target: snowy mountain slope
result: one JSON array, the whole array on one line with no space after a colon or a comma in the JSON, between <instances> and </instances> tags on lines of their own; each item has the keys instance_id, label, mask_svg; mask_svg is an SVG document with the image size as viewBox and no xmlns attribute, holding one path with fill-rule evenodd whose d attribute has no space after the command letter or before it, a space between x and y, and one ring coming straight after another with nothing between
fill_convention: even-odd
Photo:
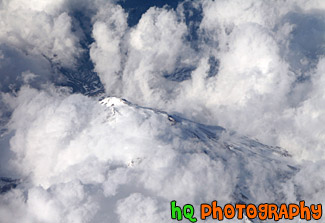
<instances>
[{"instance_id":1,"label":"snowy mountain slope","mask_svg":"<svg viewBox=\"0 0 325 223\"><path fill-rule=\"evenodd\" d=\"M272 147L262 144L257 141L227 130L219 126L210 126L201 124L176 116L172 116L162 112L148 108L144 108L129 104L127 101L112 97L101 100L101 103L111 109L114 120L122 118L127 114L135 112L140 113L147 119L159 119L159 125L164 126L164 133L156 135L158 141L170 144L176 139L182 141L174 150L181 154L195 154L206 155L211 162L221 162L225 169L233 170L237 170L236 177L237 183L234 188L236 188L232 196L236 202L242 202L255 201L256 191L249 188L249 184L257 180L261 180L267 182L275 188L274 178L283 183L299 170L294 161L291 160L288 152L278 147ZM275 201L283 199L283 194L277 194L278 191L267 188L259 188L273 195Z\"/></svg>"}]
</instances>

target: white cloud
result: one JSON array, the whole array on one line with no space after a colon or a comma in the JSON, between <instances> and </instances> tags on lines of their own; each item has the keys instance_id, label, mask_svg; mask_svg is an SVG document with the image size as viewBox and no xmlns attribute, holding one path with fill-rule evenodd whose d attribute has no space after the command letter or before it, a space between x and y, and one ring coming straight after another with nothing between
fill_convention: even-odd
<instances>
[{"instance_id":1,"label":"white cloud","mask_svg":"<svg viewBox=\"0 0 325 223\"><path fill-rule=\"evenodd\" d=\"M225 132L222 128L205 126L178 118L174 119L163 113L139 107L117 98L108 98L102 101L102 105L92 98L76 94L70 95L49 85L46 91L40 91L24 86L15 97L7 95L5 99L14 110L9 126L14 135L10 140L10 149L14 154L9 164L22 181L18 188L1 195L0 211L12 213L12 208L17 206L21 209L19 213L23 218L38 222L95 222L113 219L113 221L128 222L128 216L135 215L135 222L145 219L161 221L169 218L169 201L176 199L180 204L191 203L197 206L200 203L216 199L222 204L248 199L257 202L280 199L279 193L282 184L292 177L293 172L286 164L295 165L293 161L283 156L275 149L229 132ZM270 181L280 174L284 176L279 178L279 182L272 182L273 187L269 186ZM140 209L128 209L130 205ZM3 215L3 219L8 219L9 215ZM267 163L271 158L272 162Z\"/></svg>"},{"instance_id":2,"label":"white cloud","mask_svg":"<svg viewBox=\"0 0 325 223\"><path fill-rule=\"evenodd\" d=\"M118 203L117 214L118 212L119 218L121 223L125 223L130 222L130 218L134 222L139 223L144 221L149 223L150 222L159 222L170 221L170 217L166 214L159 213L158 209L161 205L155 200L149 197L146 197L140 194L135 193L126 198ZM168 214L168 211L164 212Z\"/></svg>"},{"instance_id":3,"label":"white cloud","mask_svg":"<svg viewBox=\"0 0 325 223\"><path fill-rule=\"evenodd\" d=\"M324 157L324 74L325 70L324 49L324 2L320 0L272 1L215 1L203 0L191 5L203 15L196 30L192 30L186 13L195 14L184 4L175 9L153 7L144 13L136 26L128 28L126 11L112 1L29 1L13 0L0 2L0 80L1 99L0 103L1 145L1 174L22 179L17 188L0 195L0 220L18 222L160 222L169 220L169 201L197 204L217 199L222 203L235 202L241 200L252 202L295 202L302 198L309 202L324 202L322 170ZM116 98L107 98L99 104L97 99L71 93L70 89L56 87L50 82L59 83L62 77L52 70L50 61L66 67L73 67L80 53L85 51L78 42L88 33L74 29L77 22L72 11L77 8L89 9L87 16L92 16L91 23L93 42L89 47L90 57L107 93L153 109L146 109ZM292 157L284 157L280 150L214 126L219 125L273 146L280 146L288 150ZM176 117L172 118L158 109L210 125L206 126ZM187 37L196 31L195 44Z\"/></svg>"},{"instance_id":4,"label":"white cloud","mask_svg":"<svg viewBox=\"0 0 325 223\"><path fill-rule=\"evenodd\" d=\"M111 4L107 4L101 8L97 14L94 19L93 32L92 31L93 36L96 41L91 45L90 55L95 65L95 71L99 73L99 75L107 90L113 93L117 92L118 94L120 91L120 87L121 83L119 83L120 79L121 79L120 74L123 61L123 53L121 47L122 43L127 27L127 16L124 11L120 6L116 6Z\"/></svg>"},{"instance_id":5,"label":"white cloud","mask_svg":"<svg viewBox=\"0 0 325 223\"><path fill-rule=\"evenodd\" d=\"M201 1L203 17L198 32L198 50L192 49L185 37L189 32L185 24L184 8L180 7L176 12L168 9L151 8L141 18L138 25L131 29L123 29L123 34L112 49L116 50L116 56L106 57L102 53L99 59L93 58L100 76L107 87L107 92L130 100L144 106L153 107L182 114L189 118L204 122L218 124L259 139L265 143L286 147L298 158L307 157L297 150L310 151L305 145L299 150L283 139L284 135L292 135L296 142L289 142L299 146L301 137L295 134L297 127L288 111L298 109L313 93L314 84L308 81L301 82L301 67L306 67L304 75L313 75L313 68L317 65L318 57L324 54L321 37L324 30L309 33L315 41L309 43L305 41L307 33L301 31L307 29L306 20L310 27L316 23L317 27L321 27L323 17L318 12L323 9L320 1L299 1L291 2L283 1L271 2L239 1ZM191 72L191 79L182 81L172 81L163 76L167 74L175 75L181 68L187 68L190 66L196 68ZM218 75L209 77L208 73L211 68L208 61L211 56L219 60ZM323 145L321 136L315 142L317 147ZM319 49L314 56L307 56L315 50ZM114 68L114 75L105 74ZM99 43L102 37L94 40ZM296 21L294 16L301 18Z\"/></svg>"},{"instance_id":6,"label":"white cloud","mask_svg":"<svg viewBox=\"0 0 325 223\"><path fill-rule=\"evenodd\" d=\"M48 14L45 9L50 7L52 5L44 5L44 9L36 9L27 7L23 7L18 1L13 1L2 5L1 9L1 24L0 41L1 43L10 45L28 54L40 55L44 55L55 62L59 62L66 66L72 66L76 57L80 51L78 44L78 40L75 35L71 32L71 19L68 14L64 12L54 14ZM40 4L31 4L28 2L31 6Z\"/></svg>"}]
</instances>

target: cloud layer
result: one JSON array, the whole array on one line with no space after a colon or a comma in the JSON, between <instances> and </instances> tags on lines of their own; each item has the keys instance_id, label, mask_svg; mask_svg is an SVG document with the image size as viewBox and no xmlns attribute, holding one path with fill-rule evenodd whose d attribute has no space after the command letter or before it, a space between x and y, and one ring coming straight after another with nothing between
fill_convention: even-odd
<instances>
[{"instance_id":1,"label":"cloud layer","mask_svg":"<svg viewBox=\"0 0 325 223\"><path fill-rule=\"evenodd\" d=\"M102 222L107 221L134 222L163 222L169 218L169 201L176 199L180 204L190 203L197 205L208 200L217 199L222 205L231 202L277 202L288 200L295 201L297 190L284 188L293 184L292 178L299 168L283 151L276 148L269 147L221 128L199 124L150 109L138 107L118 98L105 98L99 104L96 100L80 95L69 95L65 92L59 92L56 88L49 86L49 91L40 91L26 87L22 88L15 98L7 98L14 109L10 123L10 130L16 133L10 140L10 147L15 156L8 164L19 179L23 181L16 189L3 194L0 205L1 216L14 222ZM12 213L18 209L21 216ZM16 219L10 219L13 214Z\"/></svg>"},{"instance_id":2,"label":"cloud layer","mask_svg":"<svg viewBox=\"0 0 325 223\"><path fill-rule=\"evenodd\" d=\"M176 7L150 7L135 26L129 26L128 12L115 1L98 0L93 2L68 0L52 1L36 1L6 0L0 2L0 126L0 176L19 179L18 187L0 195L0 220L8 222L169 222L169 202L174 199L181 203L192 203L196 205L216 199L222 203L235 202L294 202L305 199L307 203L319 203L325 200L323 184L325 123L324 102L325 60L325 4L322 0L270 1L217 0L183 1ZM109 97L99 102L99 97L87 97L103 90Z\"/></svg>"}]
</instances>

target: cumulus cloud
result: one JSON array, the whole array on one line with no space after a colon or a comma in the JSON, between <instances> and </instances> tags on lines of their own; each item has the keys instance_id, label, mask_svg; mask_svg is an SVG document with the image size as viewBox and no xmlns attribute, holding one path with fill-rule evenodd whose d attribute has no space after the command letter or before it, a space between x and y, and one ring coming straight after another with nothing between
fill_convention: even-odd
<instances>
[{"instance_id":1,"label":"cumulus cloud","mask_svg":"<svg viewBox=\"0 0 325 223\"><path fill-rule=\"evenodd\" d=\"M47 90L41 91L24 86L15 97L6 94L5 99L14 109L9 125L13 136L10 140L10 150L14 155L8 164L22 182L14 189L2 195L0 207L3 219L10 219L15 222L23 221L50 222L102 222L107 220L125 222L129 222L132 215L134 221L161 222L169 218L169 201L176 199L180 204L191 203L197 206L204 201L217 199L222 205L231 202L253 202L276 201L292 196L293 191L287 192L282 189L284 183L289 181L296 172L290 165L298 165L279 149L267 146L219 127L206 126L150 109L139 107L118 98L105 98L99 103L92 98L76 94L71 95L63 89L59 90L50 85ZM12 220L9 216L18 208L20 216ZM278 182L272 182L277 178Z\"/></svg>"},{"instance_id":2,"label":"cumulus cloud","mask_svg":"<svg viewBox=\"0 0 325 223\"><path fill-rule=\"evenodd\" d=\"M319 59L324 55L323 3L319 1L279 1L273 2L251 1L202 1L191 4L187 2L181 3L176 10L166 8L158 9L153 7L146 12L135 27L127 29L123 28L123 36L111 50L119 48L115 58L107 64L103 63L105 53L98 59L92 57L101 78L106 86L106 92L126 98L141 105L162 109L174 113L180 113L189 118L202 122L218 124L257 138L266 143L285 147L298 158L308 158L300 151L314 149L300 142L300 136L296 135L295 115L290 112L300 108L313 94L314 83L312 79L320 63ZM194 14L194 10L201 12L201 21L199 15L195 17L200 23L194 32L190 25L193 20L186 12ZM197 35L197 48L193 46L188 35ZM290 134L295 138L294 146L289 145L294 142L284 140L284 135ZM114 68L114 79L105 73ZM102 40L94 33L95 44ZM318 137L318 144L322 146L322 138ZM303 133L306 128L300 127ZM99 52L98 44L95 50ZM297 144L301 145L299 150Z\"/></svg>"},{"instance_id":3,"label":"cumulus cloud","mask_svg":"<svg viewBox=\"0 0 325 223\"><path fill-rule=\"evenodd\" d=\"M123 61L123 49L121 49L123 38L127 28L127 16L121 6L117 6L112 4L106 4L105 7L101 8L97 14L94 19L93 32L92 30L93 37L97 40L91 45L90 55L95 64L95 70L100 74L101 80L105 86L107 90L113 89L109 92L114 93L115 91L119 92L120 80L120 74ZM110 61L108 67L107 65L107 61Z\"/></svg>"},{"instance_id":4,"label":"cumulus cloud","mask_svg":"<svg viewBox=\"0 0 325 223\"><path fill-rule=\"evenodd\" d=\"M127 10L114 1L49 1L36 1L6 0L0 2L0 183L6 183L10 189L0 195L0 220L7 222L162 222L170 220L169 202L176 199L179 204L192 203L197 209L200 203L218 200L221 204L240 202L248 203L283 202L290 203L305 199L307 203L320 203L324 201L324 178L321 174L324 167L324 75L325 69L324 26L324 2L320 0L272 1L217 0L183 1L175 9L168 6L149 8L135 26L129 27ZM78 86L91 85L97 73L108 95L117 97L97 98L74 93ZM13 178L6 181L1 176Z\"/></svg>"},{"instance_id":5,"label":"cumulus cloud","mask_svg":"<svg viewBox=\"0 0 325 223\"><path fill-rule=\"evenodd\" d=\"M91 17L102 3L101 0L91 2L87 1L72 1L68 0L52 1L22 1L18 0L8 1L7 0L0 3L0 15L1 19L0 30L0 73L2 81L0 85L1 91L9 92L18 90L22 84L23 79L21 76L23 72L31 72L38 76L37 80L30 84L39 88L39 85L49 82L61 85L68 85L74 87L74 90L80 92L92 91L93 86L100 88L100 84L96 83L96 74L92 73L88 60L88 42ZM82 10L86 13L81 14ZM90 85L87 90L87 84ZM79 86L79 90L75 88Z\"/></svg>"},{"instance_id":6,"label":"cumulus cloud","mask_svg":"<svg viewBox=\"0 0 325 223\"><path fill-rule=\"evenodd\" d=\"M59 62L65 65L69 65L73 64L73 59L78 53L78 41L71 31L71 19L68 14L64 11L60 13L56 8L59 8L61 1L52 2L54 1L4 1L1 6L1 21L2 19L0 38L1 43L10 45L28 54L44 55L55 62Z\"/></svg>"}]
</instances>

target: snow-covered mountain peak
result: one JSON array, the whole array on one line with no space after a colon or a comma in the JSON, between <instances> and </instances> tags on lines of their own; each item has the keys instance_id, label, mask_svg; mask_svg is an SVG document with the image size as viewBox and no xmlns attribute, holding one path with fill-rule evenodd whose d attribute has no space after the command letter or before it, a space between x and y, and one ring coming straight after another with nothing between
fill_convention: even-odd
<instances>
[{"instance_id":1,"label":"snow-covered mountain peak","mask_svg":"<svg viewBox=\"0 0 325 223\"><path fill-rule=\"evenodd\" d=\"M100 100L100 104L104 105L108 107L117 106L125 105L129 103L126 100L118 98L119 97L106 97Z\"/></svg>"},{"instance_id":2,"label":"snow-covered mountain peak","mask_svg":"<svg viewBox=\"0 0 325 223\"><path fill-rule=\"evenodd\" d=\"M262 197L260 193L272 195L272 201L280 201L284 196L280 185L291 178L299 169L291 158L288 152L278 147L267 146L257 141L225 129L219 126L209 126L194 122L175 115L170 115L164 112L149 108L140 107L121 99L113 97L108 97L101 100L100 103L113 109L114 110L108 120L115 116L113 126L120 126L127 122L128 126L121 127L126 131L133 126L141 132L141 139L149 139L154 142L151 148L143 149L144 153L131 159L126 162L128 167L137 168L141 169L143 165L156 166L153 160L158 159L165 164L164 169L185 168L190 164L188 157L200 157L198 162L195 166L199 172L211 165L208 171L211 175L211 179L206 179L208 183L213 178L217 182L222 179L221 176L228 177L233 181L234 187L225 189L230 197L236 201L245 202L249 202L256 201L257 196ZM250 185L259 180L263 181L260 188L255 188ZM174 158L162 156L158 158L156 154L173 153ZM153 168L150 177L154 177L157 173ZM212 166L219 164L223 168L217 168ZM270 184L279 186L269 188ZM275 175L278 182L274 182ZM193 170L188 169L193 175Z\"/></svg>"}]
</instances>

